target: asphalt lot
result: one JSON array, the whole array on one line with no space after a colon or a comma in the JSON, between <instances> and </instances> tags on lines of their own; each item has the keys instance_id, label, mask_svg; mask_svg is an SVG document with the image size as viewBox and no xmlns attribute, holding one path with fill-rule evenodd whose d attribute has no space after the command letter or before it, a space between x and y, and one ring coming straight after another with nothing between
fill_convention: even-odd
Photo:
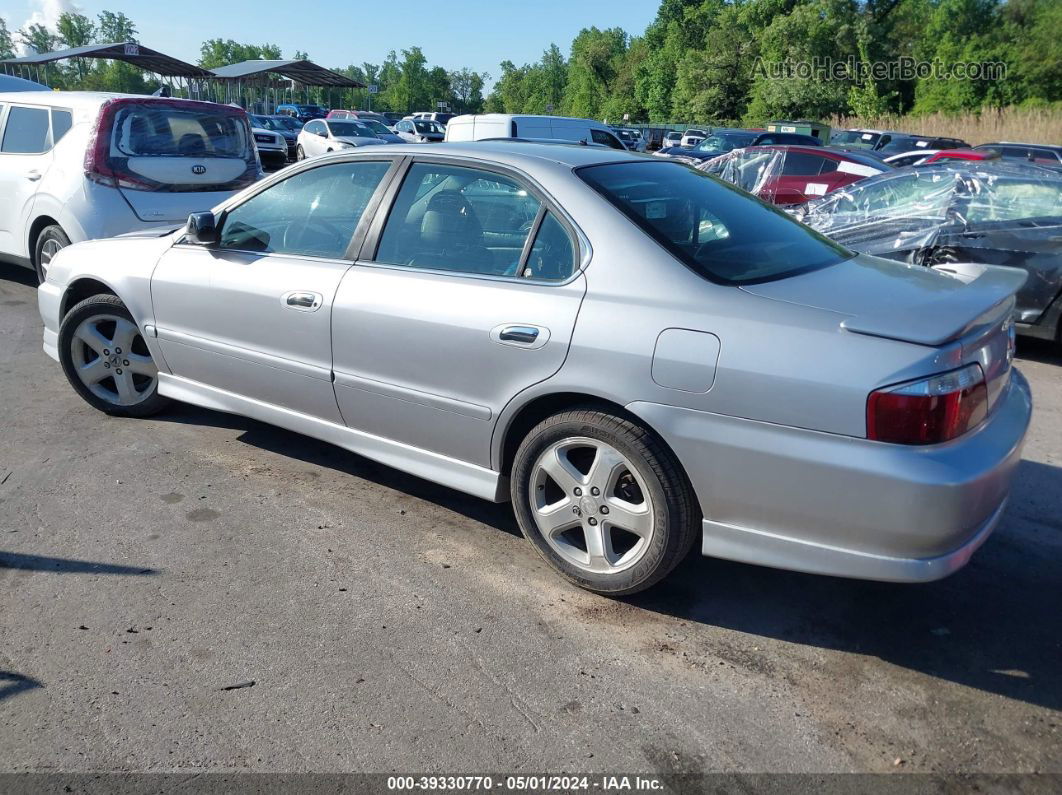
<instances>
[{"instance_id":1,"label":"asphalt lot","mask_svg":"<svg viewBox=\"0 0 1062 795\"><path fill-rule=\"evenodd\" d=\"M1062 771L1062 350L1022 343L1018 365L1032 383L1037 408L1013 497L1002 526L964 571L942 582L919 586L870 583L788 573L691 556L662 587L628 600L612 601L576 590L552 575L520 536L507 507L477 501L309 439L245 419L184 406L149 420L110 419L83 404L41 348L40 325L30 271L0 267L0 771L195 770L433 772L959 771L986 772Z\"/></svg>"}]
</instances>

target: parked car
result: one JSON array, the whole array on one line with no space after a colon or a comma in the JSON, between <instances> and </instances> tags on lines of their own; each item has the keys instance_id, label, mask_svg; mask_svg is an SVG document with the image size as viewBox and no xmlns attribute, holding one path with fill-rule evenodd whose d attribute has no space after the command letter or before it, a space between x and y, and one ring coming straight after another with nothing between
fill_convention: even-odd
<instances>
[{"instance_id":1,"label":"parked car","mask_svg":"<svg viewBox=\"0 0 1062 795\"><path fill-rule=\"evenodd\" d=\"M696 163L707 161L738 148L766 145L789 145L822 146L821 141L811 136L791 133L778 133L744 130L722 130L711 134L692 148L676 147L658 150L655 155L677 158L685 162Z\"/></svg>"},{"instance_id":2,"label":"parked car","mask_svg":"<svg viewBox=\"0 0 1062 795\"><path fill-rule=\"evenodd\" d=\"M276 105L275 114L289 116L297 119L303 123L314 119L325 118L327 114L327 109L318 105L306 104L297 104L286 103Z\"/></svg>"},{"instance_id":3,"label":"parked car","mask_svg":"<svg viewBox=\"0 0 1062 795\"><path fill-rule=\"evenodd\" d=\"M252 127L252 135L262 166L268 170L273 170L281 168L287 164L289 147L285 134L273 128L273 124L267 117L255 116L249 116Z\"/></svg>"},{"instance_id":4,"label":"parked car","mask_svg":"<svg viewBox=\"0 0 1062 795\"><path fill-rule=\"evenodd\" d=\"M990 149L957 148L953 149L941 150L926 159L925 164L954 160L975 161L998 160L1001 154L996 150Z\"/></svg>"},{"instance_id":5,"label":"parked car","mask_svg":"<svg viewBox=\"0 0 1062 795\"><path fill-rule=\"evenodd\" d=\"M629 151L641 152L645 152L647 148L647 143L639 130L632 128L612 128L613 131Z\"/></svg>"},{"instance_id":6,"label":"parked car","mask_svg":"<svg viewBox=\"0 0 1062 795\"><path fill-rule=\"evenodd\" d=\"M984 265L1000 265L1028 272L1028 279L1017 294L1015 316L1019 334L1062 341L1062 173L1052 168L1000 160L987 163L975 161L946 161L888 173L868 179L796 209L796 215L811 227L854 250L915 265L936 267L961 274Z\"/></svg>"},{"instance_id":7,"label":"parked car","mask_svg":"<svg viewBox=\"0 0 1062 795\"><path fill-rule=\"evenodd\" d=\"M296 155L296 148L298 135L301 125L295 124L291 117L281 116L251 115L252 126L279 134L284 138L287 160L294 160Z\"/></svg>"},{"instance_id":8,"label":"parked car","mask_svg":"<svg viewBox=\"0 0 1062 795\"><path fill-rule=\"evenodd\" d=\"M43 282L54 253L73 242L115 235L177 221L193 211L209 208L260 178L261 172L247 116L241 109L210 103L119 94L50 91L0 94L0 257L32 267Z\"/></svg>"},{"instance_id":9,"label":"parked car","mask_svg":"<svg viewBox=\"0 0 1062 795\"><path fill-rule=\"evenodd\" d=\"M827 147L787 146L756 146L733 150L727 154L701 163L698 168L734 184L768 202L781 205L800 204L815 196L825 195L861 179L891 170L891 167L878 158L851 151L846 152Z\"/></svg>"},{"instance_id":10,"label":"parked car","mask_svg":"<svg viewBox=\"0 0 1062 795\"><path fill-rule=\"evenodd\" d=\"M395 134L401 138L403 142L412 143L438 143L445 140L445 129L440 123L429 120L421 120L405 119L395 124Z\"/></svg>"},{"instance_id":11,"label":"parked car","mask_svg":"<svg viewBox=\"0 0 1062 795\"><path fill-rule=\"evenodd\" d=\"M372 134L387 143L403 143L404 139L388 127L383 123L374 118L366 117L357 117L359 118L349 120L353 123L365 128Z\"/></svg>"},{"instance_id":12,"label":"parked car","mask_svg":"<svg viewBox=\"0 0 1062 795\"><path fill-rule=\"evenodd\" d=\"M388 121L388 126L393 129L395 124L403 119L405 114L397 112L385 112L382 114Z\"/></svg>"},{"instance_id":13,"label":"parked car","mask_svg":"<svg viewBox=\"0 0 1062 795\"><path fill-rule=\"evenodd\" d=\"M709 133L705 129L690 128L683 133L680 142L680 146L689 148L694 147L700 143Z\"/></svg>"},{"instance_id":14,"label":"parked car","mask_svg":"<svg viewBox=\"0 0 1062 795\"><path fill-rule=\"evenodd\" d=\"M931 149L926 150L918 150L896 154L885 157L885 162L896 168L922 164L941 150Z\"/></svg>"},{"instance_id":15,"label":"parked car","mask_svg":"<svg viewBox=\"0 0 1062 795\"><path fill-rule=\"evenodd\" d=\"M681 145L682 139L682 133L678 131L670 131L665 134L660 149L665 149L671 147L676 147Z\"/></svg>"},{"instance_id":16,"label":"parked car","mask_svg":"<svg viewBox=\"0 0 1062 795\"><path fill-rule=\"evenodd\" d=\"M900 132L857 128L835 132L830 139L830 145L874 149L885 145L895 137L907 137L908 134Z\"/></svg>"},{"instance_id":17,"label":"parked car","mask_svg":"<svg viewBox=\"0 0 1062 795\"><path fill-rule=\"evenodd\" d=\"M445 130L447 142L473 141L503 137L545 139L580 140L626 151L626 147L609 127L595 120L544 115L480 114L471 114L456 117L450 121Z\"/></svg>"},{"instance_id":18,"label":"parked car","mask_svg":"<svg viewBox=\"0 0 1062 795\"><path fill-rule=\"evenodd\" d=\"M415 120L434 121L445 127L447 126L449 121L457 116L457 114L446 112L418 112L410 115L408 118Z\"/></svg>"},{"instance_id":19,"label":"parked car","mask_svg":"<svg viewBox=\"0 0 1062 795\"><path fill-rule=\"evenodd\" d=\"M875 145L874 150L886 157L898 154L920 150L938 150L965 148L969 146L965 141L955 138L896 134L892 135L883 135Z\"/></svg>"},{"instance_id":20,"label":"parked car","mask_svg":"<svg viewBox=\"0 0 1062 795\"><path fill-rule=\"evenodd\" d=\"M356 120L365 122L370 121L376 121L389 130L393 124L385 115L371 111L334 109L327 114L325 118L330 119L343 119Z\"/></svg>"},{"instance_id":21,"label":"parked car","mask_svg":"<svg viewBox=\"0 0 1062 795\"><path fill-rule=\"evenodd\" d=\"M511 501L522 531L549 566L580 587L611 595L633 593L663 578L697 542L703 554L803 571L893 581L943 578L966 563L1001 517L1031 414L1029 386L1011 365L1013 293L1025 275L1012 269L987 269L970 284L942 273L855 254L748 195L684 165L598 147L478 142L447 147L445 162L433 150L407 145L344 152L296 164L167 235L89 242L59 253L39 294L46 353L60 361L71 386L88 404L111 415L137 417L162 411L172 399L248 416L322 439L396 468L488 500Z\"/></svg>"},{"instance_id":22,"label":"parked car","mask_svg":"<svg viewBox=\"0 0 1062 795\"><path fill-rule=\"evenodd\" d=\"M307 122L299 133L296 151L297 161L341 150L367 146L382 145L386 143L379 138L365 125L354 121L317 119Z\"/></svg>"},{"instance_id":23,"label":"parked car","mask_svg":"<svg viewBox=\"0 0 1062 795\"><path fill-rule=\"evenodd\" d=\"M1062 146L1008 142L999 142L997 143L987 143L974 147L974 151L997 151L1002 158L1009 160L1020 160L1036 162L1052 165L1062 164Z\"/></svg>"},{"instance_id":24,"label":"parked car","mask_svg":"<svg viewBox=\"0 0 1062 795\"><path fill-rule=\"evenodd\" d=\"M31 91L49 91L51 90L47 85L37 82L12 75L4 74L0 74L0 93L9 93Z\"/></svg>"}]
</instances>

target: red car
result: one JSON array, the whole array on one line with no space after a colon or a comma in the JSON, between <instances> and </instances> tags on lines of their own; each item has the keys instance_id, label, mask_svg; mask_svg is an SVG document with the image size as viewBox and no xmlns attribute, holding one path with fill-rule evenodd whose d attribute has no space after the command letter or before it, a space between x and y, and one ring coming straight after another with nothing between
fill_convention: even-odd
<instances>
[{"instance_id":1,"label":"red car","mask_svg":"<svg viewBox=\"0 0 1062 795\"><path fill-rule=\"evenodd\" d=\"M989 149L980 150L969 148L958 148L939 151L920 165L926 165L943 161L954 160L981 161L997 159L1001 156L997 150Z\"/></svg>"},{"instance_id":2,"label":"red car","mask_svg":"<svg viewBox=\"0 0 1062 795\"><path fill-rule=\"evenodd\" d=\"M701 164L699 168L734 184L766 201L781 205L798 204L829 193L866 177L875 175L893 169L879 158L867 153L837 150L825 147L787 146L755 146L736 150Z\"/></svg>"}]
</instances>

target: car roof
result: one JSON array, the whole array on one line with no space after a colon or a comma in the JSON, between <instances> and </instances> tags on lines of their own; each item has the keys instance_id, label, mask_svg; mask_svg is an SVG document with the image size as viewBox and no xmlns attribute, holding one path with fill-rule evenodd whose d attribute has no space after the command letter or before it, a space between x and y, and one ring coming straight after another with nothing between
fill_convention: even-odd
<instances>
[{"instance_id":1,"label":"car roof","mask_svg":"<svg viewBox=\"0 0 1062 795\"><path fill-rule=\"evenodd\" d=\"M168 102L181 101L180 98L167 98L144 95L108 92L68 91L48 91L0 92L0 102L6 103L11 102L23 104L35 104L59 107L71 107L78 108L97 107L110 99L137 99L145 102L160 101Z\"/></svg>"},{"instance_id":2,"label":"car roof","mask_svg":"<svg viewBox=\"0 0 1062 795\"><path fill-rule=\"evenodd\" d=\"M638 163L655 162L660 163L668 160L648 155L606 147L588 146L560 146L550 143L540 143L484 140L475 142L461 142L434 144L429 147L422 144L388 144L386 150L377 150L374 154L387 153L428 158L447 155L483 160L520 169L548 163L575 168L590 165L631 162Z\"/></svg>"}]
</instances>

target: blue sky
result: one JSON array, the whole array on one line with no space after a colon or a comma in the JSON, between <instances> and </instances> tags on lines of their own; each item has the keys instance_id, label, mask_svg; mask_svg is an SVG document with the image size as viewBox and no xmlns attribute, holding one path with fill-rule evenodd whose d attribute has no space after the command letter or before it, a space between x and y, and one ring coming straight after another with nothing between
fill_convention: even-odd
<instances>
[{"instance_id":1,"label":"blue sky","mask_svg":"<svg viewBox=\"0 0 1062 795\"><path fill-rule=\"evenodd\" d=\"M383 61L389 51L420 45L430 64L452 69L465 66L498 77L503 58L519 64L534 60L554 41L566 52L572 39L582 27L623 27L628 33L641 34L655 16L658 0L435 0L309 0L279 3L268 0L189 0L125 2L118 0L81 0L0 0L0 13L12 31L29 21L54 21L62 11L72 8L93 17L102 9L123 12L137 24L143 44L182 59L195 62L203 39L230 38L246 43L275 43L288 58L297 50L307 51L312 59L327 67Z\"/></svg>"}]
</instances>

